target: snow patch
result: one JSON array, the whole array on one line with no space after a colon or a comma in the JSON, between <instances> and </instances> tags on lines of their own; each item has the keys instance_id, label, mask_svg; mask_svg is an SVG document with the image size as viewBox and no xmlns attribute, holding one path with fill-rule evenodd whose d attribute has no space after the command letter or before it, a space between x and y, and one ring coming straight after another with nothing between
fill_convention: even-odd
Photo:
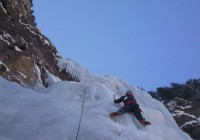
<instances>
[{"instance_id":1,"label":"snow patch","mask_svg":"<svg viewBox=\"0 0 200 140\"><path fill-rule=\"evenodd\" d=\"M187 105L187 106L179 106L177 105L177 101L173 100L169 102L166 105L169 108L169 110L174 110L175 108L178 108L178 107L184 110L184 109L188 109L192 107L191 105ZM181 100L187 103L187 104L192 103L185 100ZM180 100L180 98L178 100ZM176 98L177 99L177 98Z\"/></svg>"},{"instance_id":2,"label":"snow patch","mask_svg":"<svg viewBox=\"0 0 200 140\"><path fill-rule=\"evenodd\" d=\"M1 40L6 43L10 46L11 45L10 41L14 43L15 43L14 39L10 36L10 34L5 32L4 30L2 35L0 35L0 40Z\"/></svg>"},{"instance_id":3,"label":"snow patch","mask_svg":"<svg viewBox=\"0 0 200 140\"><path fill-rule=\"evenodd\" d=\"M22 52L22 50L18 48L20 47L16 46L15 45L15 50L19 52Z\"/></svg>"},{"instance_id":4,"label":"snow patch","mask_svg":"<svg viewBox=\"0 0 200 140\"><path fill-rule=\"evenodd\" d=\"M41 78L41 72L38 66L34 63L34 67L33 70L36 74L38 78L37 79L35 86L36 90L38 88L42 88L43 86Z\"/></svg>"},{"instance_id":5,"label":"snow patch","mask_svg":"<svg viewBox=\"0 0 200 140\"><path fill-rule=\"evenodd\" d=\"M14 39L12 38L10 34L4 31L3 32L3 37L8 40L10 40L15 43Z\"/></svg>"},{"instance_id":6,"label":"snow patch","mask_svg":"<svg viewBox=\"0 0 200 140\"><path fill-rule=\"evenodd\" d=\"M44 39L44 43L48 45L49 47L50 45L50 44L48 40Z\"/></svg>"},{"instance_id":7,"label":"snow patch","mask_svg":"<svg viewBox=\"0 0 200 140\"><path fill-rule=\"evenodd\" d=\"M5 14L6 13L7 15L7 12L5 8L3 6L1 2L0 1L0 6L3 10Z\"/></svg>"},{"instance_id":8,"label":"snow patch","mask_svg":"<svg viewBox=\"0 0 200 140\"><path fill-rule=\"evenodd\" d=\"M20 84L24 87L26 87L26 84L23 83L22 80L17 77L18 76L12 75L12 77L13 77L18 81L19 81Z\"/></svg>"},{"instance_id":9,"label":"snow patch","mask_svg":"<svg viewBox=\"0 0 200 140\"><path fill-rule=\"evenodd\" d=\"M6 64L4 64L0 59L0 64L3 64L6 68L7 73L9 71L10 71Z\"/></svg>"},{"instance_id":10,"label":"snow patch","mask_svg":"<svg viewBox=\"0 0 200 140\"><path fill-rule=\"evenodd\" d=\"M189 105L184 107L183 106L179 106L180 108L184 110L184 109L188 109L192 107L192 106Z\"/></svg>"},{"instance_id":11,"label":"snow patch","mask_svg":"<svg viewBox=\"0 0 200 140\"><path fill-rule=\"evenodd\" d=\"M48 86L56 82L57 82L61 81L59 77L55 76L46 69L45 70L45 83L49 84L48 85Z\"/></svg>"},{"instance_id":12,"label":"snow patch","mask_svg":"<svg viewBox=\"0 0 200 140\"><path fill-rule=\"evenodd\" d=\"M182 128L188 125L192 125L195 124L200 125L200 120L199 119L197 120L193 120L185 123L184 125L180 126Z\"/></svg>"},{"instance_id":13,"label":"snow patch","mask_svg":"<svg viewBox=\"0 0 200 140\"><path fill-rule=\"evenodd\" d=\"M26 75L19 71L16 71L25 79L28 77Z\"/></svg>"},{"instance_id":14,"label":"snow patch","mask_svg":"<svg viewBox=\"0 0 200 140\"><path fill-rule=\"evenodd\" d=\"M28 30L34 35L39 35L33 31L29 28L27 27ZM41 39L41 38L40 37L40 39Z\"/></svg>"},{"instance_id":15,"label":"snow patch","mask_svg":"<svg viewBox=\"0 0 200 140\"><path fill-rule=\"evenodd\" d=\"M185 99L176 97L175 99L178 100L182 101L188 104L193 104L193 103L186 100Z\"/></svg>"},{"instance_id":16,"label":"snow patch","mask_svg":"<svg viewBox=\"0 0 200 140\"><path fill-rule=\"evenodd\" d=\"M6 43L8 43L6 44L10 46L10 44L11 44L8 40L4 39L2 35L0 35L0 40L1 40Z\"/></svg>"},{"instance_id":17,"label":"snow patch","mask_svg":"<svg viewBox=\"0 0 200 140\"><path fill-rule=\"evenodd\" d=\"M16 0L14 2L15 7L17 4L18 4Z\"/></svg>"},{"instance_id":18,"label":"snow patch","mask_svg":"<svg viewBox=\"0 0 200 140\"><path fill-rule=\"evenodd\" d=\"M60 57L62 56L58 53L56 53L56 56Z\"/></svg>"},{"instance_id":19,"label":"snow patch","mask_svg":"<svg viewBox=\"0 0 200 140\"><path fill-rule=\"evenodd\" d=\"M183 115L191 117L191 118L195 119L197 118L193 115L190 115L190 114L183 112L185 111L179 110L175 110L173 114L172 112L172 116L182 116Z\"/></svg>"},{"instance_id":20,"label":"snow patch","mask_svg":"<svg viewBox=\"0 0 200 140\"><path fill-rule=\"evenodd\" d=\"M20 14L19 23L25 26L26 29L28 29L33 35L38 35L40 38L42 40L44 38L42 36L36 33L35 31L32 31L36 29L32 25L24 23L21 21L21 14ZM32 30L32 29L34 29Z\"/></svg>"},{"instance_id":21,"label":"snow patch","mask_svg":"<svg viewBox=\"0 0 200 140\"><path fill-rule=\"evenodd\" d=\"M171 101L165 105L169 108L169 110L173 110L177 105L177 102L173 100Z\"/></svg>"}]
</instances>

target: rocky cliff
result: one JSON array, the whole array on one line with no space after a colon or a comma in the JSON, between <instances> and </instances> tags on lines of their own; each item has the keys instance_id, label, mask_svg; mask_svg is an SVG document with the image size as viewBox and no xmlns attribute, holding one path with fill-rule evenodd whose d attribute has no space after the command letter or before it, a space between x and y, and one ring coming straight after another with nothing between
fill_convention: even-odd
<instances>
[{"instance_id":1,"label":"rocky cliff","mask_svg":"<svg viewBox=\"0 0 200 140\"><path fill-rule=\"evenodd\" d=\"M199 101L187 100L183 98L182 98L177 97L172 100L168 102L165 105L168 109L174 118L181 129L190 135L193 139L198 140L200 140L200 109L200 105Z\"/></svg>"},{"instance_id":2,"label":"rocky cliff","mask_svg":"<svg viewBox=\"0 0 200 140\"><path fill-rule=\"evenodd\" d=\"M46 36L44 36L36 26L34 17L31 9L32 5L32 0L0 0L0 62L0 75L5 78L9 80L14 81L20 84L25 87L32 88L36 88L44 86L46 87L53 82L61 80L66 80L79 81L65 68L60 68L58 64L61 62L61 58L58 53L54 46Z\"/></svg>"},{"instance_id":3,"label":"rocky cliff","mask_svg":"<svg viewBox=\"0 0 200 140\"><path fill-rule=\"evenodd\" d=\"M200 140L200 90L200 79L191 79L187 81L183 84L173 83L172 82L170 87L159 87L156 92L150 92L151 95L155 98L162 102L170 112L174 118L181 129L190 135L193 139L198 140Z\"/></svg>"}]
</instances>

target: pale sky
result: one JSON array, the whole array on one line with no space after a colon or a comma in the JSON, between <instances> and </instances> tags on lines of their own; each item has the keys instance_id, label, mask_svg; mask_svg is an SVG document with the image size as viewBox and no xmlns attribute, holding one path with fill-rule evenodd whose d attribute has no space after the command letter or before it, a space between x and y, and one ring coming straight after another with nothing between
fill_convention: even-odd
<instances>
[{"instance_id":1,"label":"pale sky","mask_svg":"<svg viewBox=\"0 0 200 140\"><path fill-rule=\"evenodd\" d=\"M156 90L157 87L165 86L169 86L171 82L183 83L190 78L200 78L200 4L200 0L169 0L165 1L159 0L76 0L59 0L55 1L41 0L33 0L34 7L33 8L38 28L48 37L55 46L63 59L71 58L78 62L92 73L96 75L102 75L111 74L116 76L130 84L136 85L142 87L146 90Z\"/></svg>"}]
</instances>

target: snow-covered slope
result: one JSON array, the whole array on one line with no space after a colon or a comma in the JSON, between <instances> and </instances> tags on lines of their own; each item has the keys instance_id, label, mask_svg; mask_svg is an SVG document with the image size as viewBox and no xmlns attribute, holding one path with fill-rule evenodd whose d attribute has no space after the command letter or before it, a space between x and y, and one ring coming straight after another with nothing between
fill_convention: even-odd
<instances>
[{"instance_id":1,"label":"snow-covered slope","mask_svg":"<svg viewBox=\"0 0 200 140\"><path fill-rule=\"evenodd\" d=\"M81 75L82 79L81 82L75 82L63 81L55 83L46 89L34 91L29 89L24 88L17 84L6 80L0 77L0 140L75 140L76 138L79 140L190 140L191 138L185 133L181 131L168 111L160 102L150 97L150 95L145 92L138 89L134 86L129 85L123 81L111 75L105 76L95 76L86 71L80 71L75 72L77 76ZM128 89L132 90L141 108L144 112L144 117L152 123L152 125L145 127L141 126L135 118L133 114L125 114L119 117L120 124L109 118L109 113L118 110L120 106L113 103L113 94L117 97L123 95ZM83 104L83 99L85 99L81 123L78 135L77 135L82 106Z\"/></svg>"}]
</instances>

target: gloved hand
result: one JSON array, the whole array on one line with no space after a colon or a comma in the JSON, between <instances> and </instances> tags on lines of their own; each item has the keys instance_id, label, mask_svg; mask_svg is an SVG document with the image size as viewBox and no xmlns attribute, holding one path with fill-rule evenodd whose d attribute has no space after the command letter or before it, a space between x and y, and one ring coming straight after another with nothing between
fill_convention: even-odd
<instances>
[{"instance_id":1,"label":"gloved hand","mask_svg":"<svg viewBox=\"0 0 200 140\"><path fill-rule=\"evenodd\" d=\"M117 100L115 98L114 103L117 104Z\"/></svg>"}]
</instances>

